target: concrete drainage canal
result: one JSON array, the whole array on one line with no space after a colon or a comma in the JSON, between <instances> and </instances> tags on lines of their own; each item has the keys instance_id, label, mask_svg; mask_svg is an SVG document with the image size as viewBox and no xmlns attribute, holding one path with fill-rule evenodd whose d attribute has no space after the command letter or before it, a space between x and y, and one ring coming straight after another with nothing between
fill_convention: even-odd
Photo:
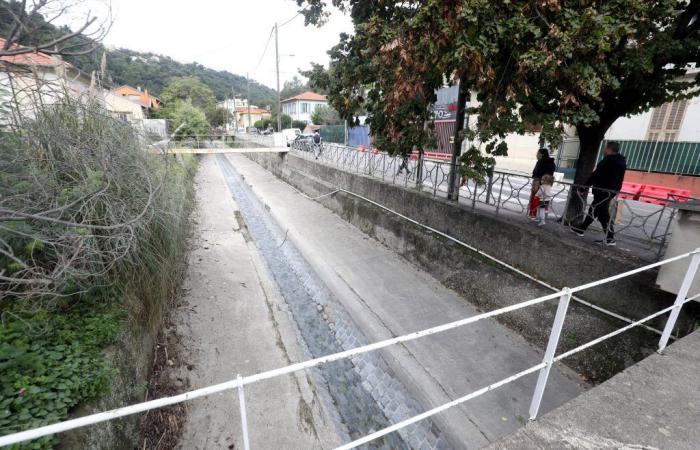
<instances>
[{"instance_id":1,"label":"concrete drainage canal","mask_svg":"<svg viewBox=\"0 0 700 450\"><path fill-rule=\"evenodd\" d=\"M369 343L361 331L304 259L256 196L249 188L224 155L217 155L217 162L246 223L251 237L255 242L266 265L278 287L296 325L302 347L310 359L349 349ZM415 415L425 410L398 380L381 356L376 353L369 353L319 366L311 372L315 381L324 391L327 407L335 418L340 431L347 438L353 440ZM445 449L449 447L441 432L431 420L427 419L372 442L371 448L395 449L424 448Z\"/></svg>"}]
</instances>

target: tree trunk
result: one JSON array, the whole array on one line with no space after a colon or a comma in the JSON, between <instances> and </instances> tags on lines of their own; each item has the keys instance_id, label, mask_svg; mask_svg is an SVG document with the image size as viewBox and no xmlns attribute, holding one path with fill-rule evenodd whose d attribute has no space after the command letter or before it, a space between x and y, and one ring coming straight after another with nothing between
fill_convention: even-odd
<instances>
[{"instance_id":1,"label":"tree trunk","mask_svg":"<svg viewBox=\"0 0 700 450\"><path fill-rule=\"evenodd\" d=\"M604 137L605 133L610 126L609 124L598 124L591 127L577 127L578 134L580 142L580 148L576 166L576 171L574 180L574 184L580 186L585 186L596 165L600 145ZM569 196L566 213L564 217L564 223L569 224L576 225L582 221L585 216L586 199L588 194L588 189L582 189L572 188L569 193Z\"/></svg>"},{"instance_id":2,"label":"tree trunk","mask_svg":"<svg viewBox=\"0 0 700 450\"><path fill-rule=\"evenodd\" d=\"M448 178L448 193L447 197L449 200L458 201L459 188L457 182L457 176L458 170L457 159L461 156L462 142L462 131L464 127L466 108L466 102L469 92L469 88L466 77L462 76L459 81L457 107L453 145L450 170Z\"/></svg>"}]
</instances>

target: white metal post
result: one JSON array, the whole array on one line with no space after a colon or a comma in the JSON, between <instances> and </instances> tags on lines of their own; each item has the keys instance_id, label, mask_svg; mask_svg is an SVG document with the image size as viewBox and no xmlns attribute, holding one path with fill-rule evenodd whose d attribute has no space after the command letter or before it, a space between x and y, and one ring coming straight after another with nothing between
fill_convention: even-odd
<instances>
[{"instance_id":1,"label":"white metal post","mask_svg":"<svg viewBox=\"0 0 700 450\"><path fill-rule=\"evenodd\" d=\"M554 321L545 353L543 361L546 365L540 370L538 379L529 410L530 420L534 420L537 416L548 378L553 362L568 307L572 294L569 288L566 287L562 289Z\"/></svg>"},{"instance_id":2,"label":"white metal post","mask_svg":"<svg viewBox=\"0 0 700 450\"><path fill-rule=\"evenodd\" d=\"M670 314L660 339L658 352L662 352L666 347L672 331L674 327L682 307L687 297L688 292L692 284L700 264L700 249L696 249L696 253L692 256L687 270Z\"/></svg>"},{"instance_id":3,"label":"white metal post","mask_svg":"<svg viewBox=\"0 0 700 450\"><path fill-rule=\"evenodd\" d=\"M237 380L239 384L238 387L240 410L242 429L244 450L250 450L247 420L245 402L244 390L242 382L242 378L239 373L237 376Z\"/></svg>"}]
</instances>

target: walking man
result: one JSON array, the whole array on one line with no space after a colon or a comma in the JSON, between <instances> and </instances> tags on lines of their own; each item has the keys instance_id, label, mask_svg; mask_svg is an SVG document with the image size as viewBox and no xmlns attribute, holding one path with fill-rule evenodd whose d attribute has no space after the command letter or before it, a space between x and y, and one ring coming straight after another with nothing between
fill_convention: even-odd
<instances>
[{"instance_id":1,"label":"walking man","mask_svg":"<svg viewBox=\"0 0 700 450\"><path fill-rule=\"evenodd\" d=\"M585 219L580 225L571 229L576 235L583 236L585 231L595 219L598 219L606 235L604 239L596 242L609 246L616 245L613 225L610 221L610 204L622 187L626 169L626 162L624 156L619 154L619 143L611 141L606 144L604 152L605 156L598 164L585 185L592 187L593 199Z\"/></svg>"},{"instance_id":2,"label":"walking man","mask_svg":"<svg viewBox=\"0 0 700 450\"><path fill-rule=\"evenodd\" d=\"M313 135L313 141L315 149L315 159L318 159L321 154L322 149L321 144L321 137L319 131L320 130L315 130L314 134Z\"/></svg>"},{"instance_id":3,"label":"walking man","mask_svg":"<svg viewBox=\"0 0 700 450\"><path fill-rule=\"evenodd\" d=\"M400 175L405 169L407 177L411 172L409 169L408 165L409 159L409 155L406 154L401 156L401 163L398 170L397 175Z\"/></svg>"}]
</instances>

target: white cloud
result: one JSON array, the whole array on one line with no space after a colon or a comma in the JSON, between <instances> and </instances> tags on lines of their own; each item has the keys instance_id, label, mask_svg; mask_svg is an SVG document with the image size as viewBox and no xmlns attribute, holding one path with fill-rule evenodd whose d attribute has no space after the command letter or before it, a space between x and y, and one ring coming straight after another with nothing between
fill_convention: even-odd
<instances>
[{"instance_id":1,"label":"white cloud","mask_svg":"<svg viewBox=\"0 0 700 450\"><path fill-rule=\"evenodd\" d=\"M167 0L112 0L111 5L114 17L113 26L104 41L105 45L163 54L182 62L196 61L205 66L219 70L226 70L241 75L250 72L250 77L273 88L276 86L274 36L270 40L266 53L258 65L274 22L282 23L295 16L299 8L294 0L199 0L195 1ZM280 84L298 74L298 68L307 69L312 61L327 64L327 50L338 42L340 32L352 33L351 18L334 10L328 23L321 28L305 27L303 17L299 16L279 29L280 75Z\"/></svg>"}]
</instances>

